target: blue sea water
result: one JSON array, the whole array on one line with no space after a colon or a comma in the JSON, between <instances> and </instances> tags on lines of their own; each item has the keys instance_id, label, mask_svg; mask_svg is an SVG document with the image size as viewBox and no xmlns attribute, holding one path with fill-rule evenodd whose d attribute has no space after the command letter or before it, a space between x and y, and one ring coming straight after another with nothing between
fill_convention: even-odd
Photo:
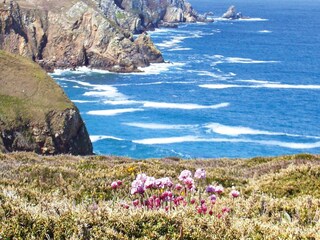
<instances>
[{"instance_id":1,"label":"blue sea water","mask_svg":"<svg viewBox=\"0 0 320 240\"><path fill-rule=\"evenodd\" d=\"M238 157L271 156L305 152L320 153L320 21L320 0L281 1L269 0L191 0L192 5L201 13L211 11L220 16L233 3L245 16L250 16L252 20L226 21L219 19L212 23L181 24L178 29L160 29L149 33L168 63L151 65L141 74L117 74L100 71L91 71L82 68L75 72L69 71L57 71L52 75L78 107L85 121L94 145L94 151L98 154L118 155L136 158L149 158L171 156L190 158Z\"/></svg>"}]
</instances>

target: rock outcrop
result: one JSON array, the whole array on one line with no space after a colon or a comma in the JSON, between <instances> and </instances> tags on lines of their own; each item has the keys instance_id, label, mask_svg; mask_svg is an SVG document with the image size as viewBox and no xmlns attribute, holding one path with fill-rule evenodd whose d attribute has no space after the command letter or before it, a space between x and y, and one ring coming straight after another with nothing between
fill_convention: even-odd
<instances>
[{"instance_id":1,"label":"rock outcrop","mask_svg":"<svg viewBox=\"0 0 320 240\"><path fill-rule=\"evenodd\" d=\"M232 6L229 7L227 11L228 12L225 12L222 16L222 18L230 19L233 20L243 18L243 16L241 12L238 12L237 14L236 7L232 5Z\"/></svg>"},{"instance_id":2,"label":"rock outcrop","mask_svg":"<svg viewBox=\"0 0 320 240\"><path fill-rule=\"evenodd\" d=\"M189 22L204 21L192 7L191 4L184 0L95 0L107 16L113 16L113 19L122 27L136 33L146 30L153 29L159 26L160 23L172 23Z\"/></svg>"},{"instance_id":3,"label":"rock outcrop","mask_svg":"<svg viewBox=\"0 0 320 240\"><path fill-rule=\"evenodd\" d=\"M22 0L20 1L11 1L10 3L0 4L0 48L13 53L28 57L39 63L44 68L49 72L56 68L74 68L78 66L85 66L119 72L130 72L137 71L138 67L148 66L151 62L163 62L162 56L153 56L152 54L155 47L151 41L148 46L144 46L143 49L150 47L149 55L140 52L141 46L134 41L133 35L129 31L122 28L118 25L133 24L138 27L139 23L123 22L118 22L123 13L123 21L131 14L123 11L115 12L109 16L101 10L103 0L99 4L92 0L79 0L75 1L71 0L62 1L58 0ZM110 4L113 2L113 8L118 8L113 0L109 0ZM133 19L139 22L138 17ZM117 21L114 21L114 16Z\"/></svg>"},{"instance_id":4,"label":"rock outcrop","mask_svg":"<svg viewBox=\"0 0 320 240\"><path fill-rule=\"evenodd\" d=\"M26 58L8 53L0 50L0 152L25 151L30 151L42 154L64 154L85 155L92 154L92 145L88 133L77 108L73 104L67 97L59 86L46 73L39 65Z\"/></svg>"}]
</instances>

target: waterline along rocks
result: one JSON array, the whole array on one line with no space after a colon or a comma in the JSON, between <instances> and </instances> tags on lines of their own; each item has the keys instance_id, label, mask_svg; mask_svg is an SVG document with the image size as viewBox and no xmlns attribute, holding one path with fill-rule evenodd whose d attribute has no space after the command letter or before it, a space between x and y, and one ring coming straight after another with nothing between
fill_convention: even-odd
<instances>
[{"instance_id":1,"label":"waterline along rocks","mask_svg":"<svg viewBox=\"0 0 320 240\"><path fill-rule=\"evenodd\" d=\"M91 155L93 150L88 133L77 108L73 104L67 97L59 86L36 64L26 58L8 53L0 50L0 152L29 151L47 155L58 154Z\"/></svg>"},{"instance_id":2,"label":"waterline along rocks","mask_svg":"<svg viewBox=\"0 0 320 240\"><path fill-rule=\"evenodd\" d=\"M135 41L130 26L126 29L122 27L123 23L119 20L130 14L125 15L122 11L114 11L110 14L103 11L103 1L99 2L87 0L71 1L73 0L61 1L56 0L42 1L30 0L24 1L12 1L0 4L0 49L27 57L37 62L45 69L49 71L59 68L74 68L80 66L88 66L93 68L102 69L118 72L131 72L138 71L138 67L148 66L152 63L164 62L162 55L153 44L148 35L143 35L144 41L142 46L140 41ZM118 6L114 3L114 9Z\"/></svg>"}]
</instances>

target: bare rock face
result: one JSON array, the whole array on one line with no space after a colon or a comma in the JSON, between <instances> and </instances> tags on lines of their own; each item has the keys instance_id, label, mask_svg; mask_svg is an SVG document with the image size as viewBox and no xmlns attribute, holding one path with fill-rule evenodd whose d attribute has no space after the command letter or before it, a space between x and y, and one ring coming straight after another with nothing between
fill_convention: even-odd
<instances>
[{"instance_id":1,"label":"bare rock face","mask_svg":"<svg viewBox=\"0 0 320 240\"><path fill-rule=\"evenodd\" d=\"M243 17L241 12L237 13L235 6L231 5L233 6L230 6L228 10L223 14L222 18L231 19L233 20L242 18Z\"/></svg>"},{"instance_id":2,"label":"bare rock face","mask_svg":"<svg viewBox=\"0 0 320 240\"><path fill-rule=\"evenodd\" d=\"M87 0L67 1L51 0L46 1L38 0L13 1L9 4L4 5L0 5L0 48L13 53L28 57L39 63L46 70L51 71L56 68L74 68L78 66L86 66L120 72L129 72L136 71L139 66L148 66L155 57L139 53L139 48L136 44L130 31L124 30L118 25L126 25L128 29L135 28L140 25L138 17L131 17L132 13L127 13L119 8L112 0L98 2ZM107 16L101 9L107 2L110 6L110 9L118 10ZM152 43L148 47L155 48Z\"/></svg>"},{"instance_id":3,"label":"bare rock face","mask_svg":"<svg viewBox=\"0 0 320 240\"><path fill-rule=\"evenodd\" d=\"M154 46L149 35L146 34L148 33L143 33L137 38L135 42L137 45L139 49L139 52L144 55L142 56L147 56L151 57L152 62L159 63L163 62L164 60L160 51L155 47Z\"/></svg>"},{"instance_id":4,"label":"bare rock face","mask_svg":"<svg viewBox=\"0 0 320 240\"><path fill-rule=\"evenodd\" d=\"M138 33L145 30L153 29L164 23L194 22L199 20L204 21L205 19L201 18L188 2L184 0L94 0L99 3L97 4L104 12L108 16L112 15L112 11L117 13L113 14L116 22L122 27L132 32ZM117 8L113 8L116 6Z\"/></svg>"},{"instance_id":5,"label":"bare rock face","mask_svg":"<svg viewBox=\"0 0 320 240\"><path fill-rule=\"evenodd\" d=\"M13 55L0 50L0 152L26 151L30 151L42 154L63 154L86 155L92 154L92 145L87 130L78 110L67 97L59 86L42 70L40 66L28 59L17 55Z\"/></svg>"}]
</instances>

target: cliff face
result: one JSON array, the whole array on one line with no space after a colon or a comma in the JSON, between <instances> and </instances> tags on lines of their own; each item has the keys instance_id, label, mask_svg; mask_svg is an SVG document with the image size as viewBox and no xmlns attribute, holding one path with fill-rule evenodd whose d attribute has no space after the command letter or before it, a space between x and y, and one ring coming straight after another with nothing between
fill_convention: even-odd
<instances>
[{"instance_id":1,"label":"cliff face","mask_svg":"<svg viewBox=\"0 0 320 240\"><path fill-rule=\"evenodd\" d=\"M35 63L25 58L0 51L0 152L25 151L32 151L42 154L53 154L68 153L78 155L85 155L92 154L92 145L85 126L77 109L66 96L58 85Z\"/></svg>"},{"instance_id":2,"label":"cliff face","mask_svg":"<svg viewBox=\"0 0 320 240\"><path fill-rule=\"evenodd\" d=\"M191 5L191 4L184 0L95 0L100 8L101 8L107 17L112 16L112 19L121 27L133 32L139 32L157 27L163 22L169 23L190 22L194 22L199 20L203 20L194 10Z\"/></svg>"},{"instance_id":3,"label":"cliff face","mask_svg":"<svg viewBox=\"0 0 320 240\"><path fill-rule=\"evenodd\" d=\"M162 56L150 40L150 45L146 46L142 46L134 41L132 34L128 31L124 30L113 20L114 16L121 16L115 12L107 18L100 8L98 3L90 0L79 0L75 1L71 0L64 1L54 0L43 1L39 0L27 0L25 1L13 1L10 3L0 5L0 48L13 53L28 57L36 61L47 70L52 70L56 68L73 68L79 66L86 66L120 72L129 72L136 71L138 67L147 66L152 62L163 62ZM144 54L145 47L148 47L148 55ZM114 4L114 8L118 7Z\"/></svg>"}]
</instances>

